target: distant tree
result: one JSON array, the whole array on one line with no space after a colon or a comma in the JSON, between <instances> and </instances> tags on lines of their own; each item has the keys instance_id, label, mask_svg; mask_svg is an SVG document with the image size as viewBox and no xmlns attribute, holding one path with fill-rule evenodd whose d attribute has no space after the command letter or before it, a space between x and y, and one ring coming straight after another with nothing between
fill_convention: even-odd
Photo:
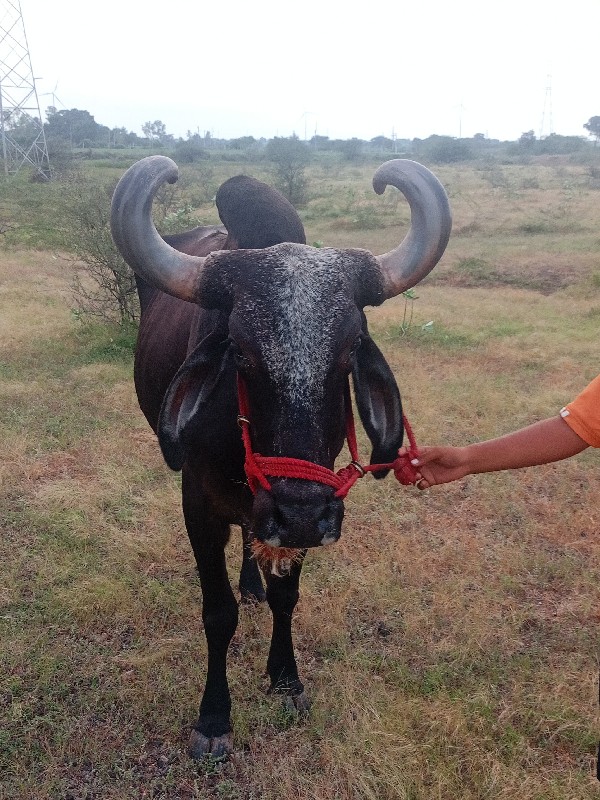
<instances>
[{"instance_id":1,"label":"distant tree","mask_svg":"<svg viewBox=\"0 0 600 800\"><path fill-rule=\"evenodd\" d=\"M305 175L305 168L311 159L311 153L309 147L296 136L290 138L276 137L267 143L265 154L267 159L275 164L275 178L277 186L292 204L298 206L306 202L306 190L308 181Z\"/></svg>"},{"instance_id":2,"label":"distant tree","mask_svg":"<svg viewBox=\"0 0 600 800\"><path fill-rule=\"evenodd\" d=\"M393 150L394 146L394 141L391 139L382 135L378 135L370 140L370 144L381 151L385 151L389 152Z\"/></svg>"},{"instance_id":3,"label":"distant tree","mask_svg":"<svg viewBox=\"0 0 600 800\"><path fill-rule=\"evenodd\" d=\"M595 137L595 146L600 140L600 116L592 116L583 126L590 134Z\"/></svg>"},{"instance_id":4,"label":"distant tree","mask_svg":"<svg viewBox=\"0 0 600 800\"><path fill-rule=\"evenodd\" d=\"M455 138L450 136L445 136L433 135L424 140L413 140L413 147L415 151L419 156L431 161L438 163L454 163L471 159L473 154L468 140Z\"/></svg>"},{"instance_id":5,"label":"distant tree","mask_svg":"<svg viewBox=\"0 0 600 800\"><path fill-rule=\"evenodd\" d=\"M36 117L34 118L25 113L8 113L4 110L3 115L4 127L10 134L10 138L14 141L20 144L27 144L32 142L36 137L40 129L40 120Z\"/></svg>"},{"instance_id":6,"label":"distant tree","mask_svg":"<svg viewBox=\"0 0 600 800\"><path fill-rule=\"evenodd\" d=\"M256 145L256 139L252 136L241 136L243 137L234 138L229 141L229 145L231 149L240 151L244 150L248 150Z\"/></svg>"},{"instance_id":7,"label":"distant tree","mask_svg":"<svg viewBox=\"0 0 600 800\"><path fill-rule=\"evenodd\" d=\"M363 153L363 141L355 137L352 138L352 139L341 141L336 149L339 149L343 155L344 159L351 162L355 162L360 161Z\"/></svg>"},{"instance_id":8,"label":"distant tree","mask_svg":"<svg viewBox=\"0 0 600 800\"><path fill-rule=\"evenodd\" d=\"M519 139L519 143L522 147L531 148L535 144L536 140L535 134L533 130L530 130L522 133Z\"/></svg>"},{"instance_id":9,"label":"distant tree","mask_svg":"<svg viewBox=\"0 0 600 800\"><path fill-rule=\"evenodd\" d=\"M584 137L570 136L563 136L555 133L551 133L546 137L536 142L535 154L549 154L554 155L561 154L574 153L582 150L586 145Z\"/></svg>"},{"instance_id":10,"label":"distant tree","mask_svg":"<svg viewBox=\"0 0 600 800\"><path fill-rule=\"evenodd\" d=\"M209 159L210 156L205 146L205 138L197 134L190 134L188 131L188 139L184 141L179 141L175 146L175 153L178 160L182 163L193 163L204 160Z\"/></svg>"},{"instance_id":11,"label":"distant tree","mask_svg":"<svg viewBox=\"0 0 600 800\"><path fill-rule=\"evenodd\" d=\"M168 140L169 136L166 132L166 126L161 120L152 121L147 121L142 126L142 131L147 138L152 142L163 144Z\"/></svg>"},{"instance_id":12,"label":"distant tree","mask_svg":"<svg viewBox=\"0 0 600 800\"><path fill-rule=\"evenodd\" d=\"M143 139L133 132L128 132L125 127L115 127L110 132L110 143L113 148L121 148L139 146L143 143Z\"/></svg>"},{"instance_id":13,"label":"distant tree","mask_svg":"<svg viewBox=\"0 0 600 800\"><path fill-rule=\"evenodd\" d=\"M46 111L47 122L44 127L46 135L49 139L61 139L69 143L71 147L84 147L93 145L108 146L110 129L96 122L93 116L87 110L69 109L57 110L54 106L50 106Z\"/></svg>"},{"instance_id":14,"label":"distant tree","mask_svg":"<svg viewBox=\"0 0 600 800\"><path fill-rule=\"evenodd\" d=\"M329 150L331 143L328 136L314 134L309 143L314 150Z\"/></svg>"}]
</instances>

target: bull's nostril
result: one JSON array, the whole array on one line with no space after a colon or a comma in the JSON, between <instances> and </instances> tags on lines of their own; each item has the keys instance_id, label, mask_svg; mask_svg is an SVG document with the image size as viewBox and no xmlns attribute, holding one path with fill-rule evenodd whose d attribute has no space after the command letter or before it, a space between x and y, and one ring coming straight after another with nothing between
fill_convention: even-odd
<instances>
[{"instance_id":1,"label":"bull's nostril","mask_svg":"<svg viewBox=\"0 0 600 800\"><path fill-rule=\"evenodd\" d=\"M327 535L331 532L333 525L334 520L331 514L326 512L322 516L318 522L317 526L319 533L323 535Z\"/></svg>"},{"instance_id":2,"label":"bull's nostril","mask_svg":"<svg viewBox=\"0 0 600 800\"><path fill-rule=\"evenodd\" d=\"M319 486L313 486L304 482L283 481L274 484L272 492L258 492L255 499L252 528L257 539L274 547L309 548L331 543L339 539L343 514L343 503L332 495L331 491Z\"/></svg>"}]
</instances>

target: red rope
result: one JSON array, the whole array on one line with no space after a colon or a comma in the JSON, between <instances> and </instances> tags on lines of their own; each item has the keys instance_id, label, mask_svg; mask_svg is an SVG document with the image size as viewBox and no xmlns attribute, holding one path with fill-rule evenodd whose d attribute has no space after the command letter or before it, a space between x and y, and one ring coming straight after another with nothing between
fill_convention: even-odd
<instances>
[{"instance_id":1,"label":"red rope","mask_svg":"<svg viewBox=\"0 0 600 800\"><path fill-rule=\"evenodd\" d=\"M394 461L386 464L360 465L358 449L349 385L346 385L346 435L348 446L352 460L350 464L336 472L317 464L300 459L284 457L265 457L253 451L250 434L249 405L246 385L238 373L237 384L240 415L238 421L242 430L242 435L245 451L245 462L244 467L250 487L254 494L261 485L267 492L272 488L266 476L303 479L322 483L336 489L335 497L344 498L356 481L367 473L388 469L393 470L396 479L404 485L414 484L417 479L417 472L410 461L417 456L417 447L412 429L407 419L403 416L404 425L409 441L408 451L406 455L398 455Z\"/></svg>"}]
</instances>

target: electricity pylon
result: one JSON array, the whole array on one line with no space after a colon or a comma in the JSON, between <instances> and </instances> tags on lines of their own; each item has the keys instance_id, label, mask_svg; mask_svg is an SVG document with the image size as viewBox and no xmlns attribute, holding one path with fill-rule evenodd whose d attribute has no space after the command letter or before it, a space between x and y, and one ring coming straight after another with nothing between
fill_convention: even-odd
<instances>
[{"instance_id":1,"label":"electricity pylon","mask_svg":"<svg viewBox=\"0 0 600 800\"><path fill-rule=\"evenodd\" d=\"M553 135L552 108L552 80L551 75L548 74L540 128L539 139L542 139L549 135Z\"/></svg>"},{"instance_id":2,"label":"electricity pylon","mask_svg":"<svg viewBox=\"0 0 600 800\"><path fill-rule=\"evenodd\" d=\"M41 177L49 179L51 173L47 146L23 19L19 0L0 0L0 132L5 175L15 174L26 165L32 166Z\"/></svg>"}]
</instances>

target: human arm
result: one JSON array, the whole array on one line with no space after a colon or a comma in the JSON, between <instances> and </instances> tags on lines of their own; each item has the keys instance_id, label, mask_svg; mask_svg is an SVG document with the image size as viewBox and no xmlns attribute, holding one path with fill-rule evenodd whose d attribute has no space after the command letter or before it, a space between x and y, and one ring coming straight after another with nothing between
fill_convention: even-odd
<instances>
[{"instance_id":1,"label":"human arm","mask_svg":"<svg viewBox=\"0 0 600 800\"><path fill-rule=\"evenodd\" d=\"M519 430L498 438L461 447L420 447L418 457L411 462L417 469L421 477L416 483L421 490L435 485L450 482L471 474L519 468L554 462L573 456L590 446L559 415L538 422Z\"/></svg>"}]
</instances>

